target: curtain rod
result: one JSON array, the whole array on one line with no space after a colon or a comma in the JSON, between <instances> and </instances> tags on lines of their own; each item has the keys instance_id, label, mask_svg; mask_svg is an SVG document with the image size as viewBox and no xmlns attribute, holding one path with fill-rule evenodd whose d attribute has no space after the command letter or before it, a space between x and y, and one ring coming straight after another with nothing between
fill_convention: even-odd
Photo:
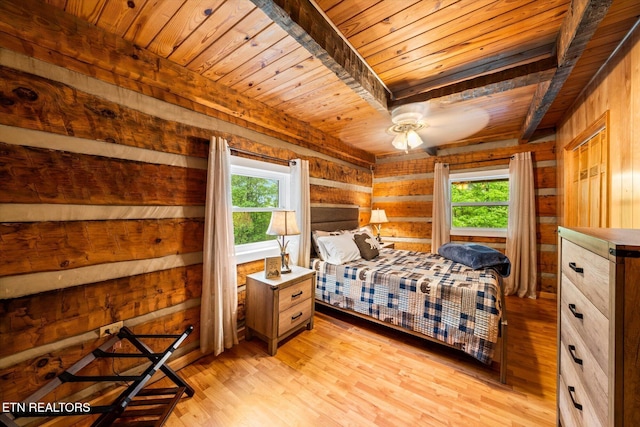
<instances>
[{"instance_id":1,"label":"curtain rod","mask_svg":"<svg viewBox=\"0 0 640 427\"><path fill-rule=\"evenodd\" d=\"M480 163L497 161L502 160L512 159L514 158L513 154L512 156L504 157L498 157L489 159L473 161L464 162L456 163L446 163L447 166L451 166L451 165L455 166L460 165L475 164Z\"/></svg>"},{"instance_id":2,"label":"curtain rod","mask_svg":"<svg viewBox=\"0 0 640 427\"><path fill-rule=\"evenodd\" d=\"M283 164L289 165L293 164L294 165L296 164L295 160L291 160L283 159L258 153L251 152L246 150L230 147L231 154L245 154L253 157L257 157L262 159L269 160Z\"/></svg>"}]
</instances>

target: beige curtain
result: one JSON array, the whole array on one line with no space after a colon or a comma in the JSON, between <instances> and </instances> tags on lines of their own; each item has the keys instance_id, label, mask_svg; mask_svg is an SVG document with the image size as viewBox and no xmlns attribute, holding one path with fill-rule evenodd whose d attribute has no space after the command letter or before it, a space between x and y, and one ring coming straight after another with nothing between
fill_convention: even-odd
<instances>
[{"instance_id":1,"label":"beige curtain","mask_svg":"<svg viewBox=\"0 0 640 427\"><path fill-rule=\"evenodd\" d=\"M290 245L293 244L291 255L293 264L309 269L310 263L311 236L310 215L310 194L309 163L307 160L295 159L291 169L291 195L293 208L296 212L296 217L301 234L291 241Z\"/></svg>"},{"instance_id":2,"label":"beige curtain","mask_svg":"<svg viewBox=\"0 0 640 427\"><path fill-rule=\"evenodd\" d=\"M531 152L514 154L509 167L510 197L507 236L506 247L506 255L511 263L511 275L505 279L505 291L507 295L516 294L520 297L536 298L537 275L536 226L534 183L533 166Z\"/></svg>"},{"instance_id":3,"label":"beige curtain","mask_svg":"<svg viewBox=\"0 0 640 427\"><path fill-rule=\"evenodd\" d=\"M201 303L200 347L202 352L218 354L238 343L237 332L237 282L233 227L231 208L231 190L230 151L225 139L214 137L211 142L209 157L206 197L203 257L203 279Z\"/></svg>"},{"instance_id":4,"label":"beige curtain","mask_svg":"<svg viewBox=\"0 0 640 427\"><path fill-rule=\"evenodd\" d=\"M450 242L450 222L448 210L450 197L449 194L449 171L448 164L436 163L434 170L434 183L432 211L432 233L431 252L436 254L441 245Z\"/></svg>"}]
</instances>

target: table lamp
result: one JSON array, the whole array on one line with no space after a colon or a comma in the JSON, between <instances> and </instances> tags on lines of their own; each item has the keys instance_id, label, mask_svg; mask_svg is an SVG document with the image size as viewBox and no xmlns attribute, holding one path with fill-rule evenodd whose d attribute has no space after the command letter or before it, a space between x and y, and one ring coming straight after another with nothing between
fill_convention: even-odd
<instances>
[{"instance_id":1,"label":"table lamp","mask_svg":"<svg viewBox=\"0 0 640 427\"><path fill-rule=\"evenodd\" d=\"M289 264L289 255L286 251L288 242L285 243L285 236L300 234L297 224L295 213L295 211L273 211L268 229L265 234L272 235L276 235L281 237L283 241L277 240L280 247L282 262L282 266L281 273L290 273L291 271Z\"/></svg>"},{"instance_id":2,"label":"table lamp","mask_svg":"<svg viewBox=\"0 0 640 427\"><path fill-rule=\"evenodd\" d=\"M377 232L377 239L380 243L381 240L380 235L381 224L384 223L389 222L386 215L385 211L382 209L374 209L371 214L370 223L376 228Z\"/></svg>"}]
</instances>

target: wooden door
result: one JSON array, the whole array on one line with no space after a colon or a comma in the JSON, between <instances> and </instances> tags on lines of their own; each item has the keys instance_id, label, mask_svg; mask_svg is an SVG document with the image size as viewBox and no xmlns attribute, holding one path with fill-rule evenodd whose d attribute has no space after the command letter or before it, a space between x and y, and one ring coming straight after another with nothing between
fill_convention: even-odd
<instances>
[{"instance_id":1,"label":"wooden door","mask_svg":"<svg viewBox=\"0 0 640 427\"><path fill-rule=\"evenodd\" d=\"M608 150L608 131L605 119L599 126L591 126L588 138L576 138L573 143L567 146L565 156L565 224L569 226L590 227L608 227L608 199L609 195Z\"/></svg>"}]
</instances>

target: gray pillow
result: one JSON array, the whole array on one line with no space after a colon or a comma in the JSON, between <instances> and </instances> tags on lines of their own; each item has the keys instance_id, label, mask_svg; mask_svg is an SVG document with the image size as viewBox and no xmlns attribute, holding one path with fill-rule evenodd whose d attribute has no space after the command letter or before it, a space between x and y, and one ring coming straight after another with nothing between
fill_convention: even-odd
<instances>
[{"instance_id":1,"label":"gray pillow","mask_svg":"<svg viewBox=\"0 0 640 427\"><path fill-rule=\"evenodd\" d=\"M375 258L379 255L379 251L377 247L373 237L366 233L361 234L354 234L354 240L360 252L361 257L366 260L370 260Z\"/></svg>"}]
</instances>

